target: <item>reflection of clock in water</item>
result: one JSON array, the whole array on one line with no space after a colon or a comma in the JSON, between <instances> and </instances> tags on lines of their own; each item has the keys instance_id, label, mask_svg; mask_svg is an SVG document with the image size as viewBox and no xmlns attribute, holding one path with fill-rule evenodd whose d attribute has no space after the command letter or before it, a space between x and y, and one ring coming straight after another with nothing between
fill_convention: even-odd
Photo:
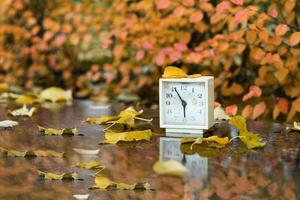
<instances>
[{"instance_id":1,"label":"reflection of clock in water","mask_svg":"<svg viewBox=\"0 0 300 200\"><path fill-rule=\"evenodd\" d=\"M174 160L178 161L185 165L188 170L188 176L193 177L200 177L204 179L208 178L207 177L208 169L208 158L199 156L198 154L190 155L186 155L181 152L180 147L181 143L180 142L180 138L173 138L161 137L160 140L160 153L159 158L161 161Z\"/></svg>"}]
</instances>

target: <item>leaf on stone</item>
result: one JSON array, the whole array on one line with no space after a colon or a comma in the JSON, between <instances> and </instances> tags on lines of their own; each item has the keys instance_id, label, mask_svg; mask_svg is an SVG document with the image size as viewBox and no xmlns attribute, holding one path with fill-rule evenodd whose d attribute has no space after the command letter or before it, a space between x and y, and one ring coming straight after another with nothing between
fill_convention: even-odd
<instances>
[{"instance_id":1,"label":"leaf on stone","mask_svg":"<svg viewBox=\"0 0 300 200\"><path fill-rule=\"evenodd\" d=\"M115 184L117 185L117 189L120 190L151 190L151 187L149 183L138 183L132 184L120 183Z\"/></svg>"},{"instance_id":2,"label":"leaf on stone","mask_svg":"<svg viewBox=\"0 0 300 200\"><path fill-rule=\"evenodd\" d=\"M94 169L102 169L106 167L102 164L94 160L93 161L87 162L80 162L76 163L76 165L75 166L79 168Z\"/></svg>"},{"instance_id":3,"label":"leaf on stone","mask_svg":"<svg viewBox=\"0 0 300 200\"><path fill-rule=\"evenodd\" d=\"M186 167L179 162L174 160L171 160L167 161L158 161L154 164L153 169L157 174L168 175L183 177L187 172L187 171Z\"/></svg>"},{"instance_id":4,"label":"leaf on stone","mask_svg":"<svg viewBox=\"0 0 300 200\"><path fill-rule=\"evenodd\" d=\"M209 136L211 137L203 138L204 137L196 138L185 138L181 139L181 144L191 143L191 150L193 147L193 145L198 144L207 143L209 147L220 148L222 148L226 146L229 142L229 138L227 137L223 137L213 136Z\"/></svg>"},{"instance_id":5,"label":"leaf on stone","mask_svg":"<svg viewBox=\"0 0 300 200\"><path fill-rule=\"evenodd\" d=\"M96 176L94 181L95 181L94 185L89 189L106 189L113 184L114 184L109 178L102 176Z\"/></svg>"},{"instance_id":6,"label":"leaf on stone","mask_svg":"<svg viewBox=\"0 0 300 200\"><path fill-rule=\"evenodd\" d=\"M16 103L21 104L38 104L42 102L42 100L36 97L27 95L22 95L18 97L15 101Z\"/></svg>"},{"instance_id":7,"label":"leaf on stone","mask_svg":"<svg viewBox=\"0 0 300 200\"><path fill-rule=\"evenodd\" d=\"M0 121L0 127L5 128L9 127L13 127L19 124L17 121L9 120L2 120L4 121Z\"/></svg>"},{"instance_id":8,"label":"leaf on stone","mask_svg":"<svg viewBox=\"0 0 300 200\"><path fill-rule=\"evenodd\" d=\"M214 108L214 119L217 120L229 120L231 117L227 114L225 112L222 108L221 106L217 106L219 107Z\"/></svg>"},{"instance_id":9,"label":"leaf on stone","mask_svg":"<svg viewBox=\"0 0 300 200\"><path fill-rule=\"evenodd\" d=\"M12 157L57 157L61 158L65 155L64 154L63 152L59 152L51 150L37 150L31 151L33 150L25 151L10 150L0 147L0 151L7 156Z\"/></svg>"},{"instance_id":10,"label":"leaf on stone","mask_svg":"<svg viewBox=\"0 0 300 200\"><path fill-rule=\"evenodd\" d=\"M52 102L65 101L71 101L72 99L72 91L70 90L64 90L60 88L56 87L51 87L44 90L40 93L39 97L44 100L48 100Z\"/></svg>"},{"instance_id":11,"label":"leaf on stone","mask_svg":"<svg viewBox=\"0 0 300 200\"><path fill-rule=\"evenodd\" d=\"M152 131L149 129L145 130L137 131L131 131L118 133L112 132L106 132L105 135L105 140L100 143L107 144L116 144L121 141L124 142L129 142L136 141L145 140L149 141L151 139L152 135Z\"/></svg>"},{"instance_id":12,"label":"leaf on stone","mask_svg":"<svg viewBox=\"0 0 300 200\"><path fill-rule=\"evenodd\" d=\"M78 129L75 128L71 129L66 128L62 129L47 128L40 126L38 126L39 130L42 134L49 135L74 135L78 134Z\"/></svg>"},{"instance_id":13,"label":"leaf on stone","mask_svg":"<svg viewBox=\"0 0 300 200\"><path fill-rule=\"evenodd\" d=\"M97 155L100 151L100 149L88 149L74 148L73 150L78 153L84 155Z\"/></svg>"},{"instance_id":14,"label":"leaf on stone","mask_svg":"<svg viewBox=\"0 0 300 200\"><path fill-rule=\"evenodd\" d=\"M87 200L89 198L89 194L74 194L73 197L77 200Z\"/></svg>"},{"instance_id":15,"label":"leaf on stone","mask_svg":"<svg viewBox=\"0 0 300 200\"><path fill-rule=\"evenodd\" d=\"M35 109L37 108L33 107L30 109L27 108L26 104L24 104L22 108L11 111L10 114L14 116L26 116L31 117L34 113L37 110Z\"/></svg>"},{"instance_id":16,"label":"leaf on stone","mask_svg":"<svg viewBox=\"0 0 300 200\"><path fill-rule=\"evenodd\" d=\"M43 172L38 170L38 172L39 176L43 178L45 180L76 180L78 179L78 175L77 173L69 172L71 173L66 173L58 174L50 172Z\"/></svg>"},{"instance_id":17,"label":"leaf on stone","mask_svg":"<svg viewBox=\"0 0 300 200\"><path fill-rule=\"evenodd\" d=\"M164 78L196 78L201 77L201 74L196 74L188 75L180 68L172 66L167 66L169 67L166 67L162 76Z\"/></svg>"},{"instance_id":18,"label":"leaf on stone","mask_svg":"<svg viewBox=\"0 0 300 200\"><path fill-rule=\"evenodd\" d=\"M229 120L229 124L233 125L239 132L239 137L244 144L250 149L255 148L260 148L265 146L266 144L266 142L261 138L259 134L252 132L248 131L246 121L247 120L243 117L238 115Z\"/></svg>"},{"instance_id":19,"label":"leaf on stone","mask_svg":"<svg viewBox=\"0 0 300 200\"><path fill-rule=\"evenodd\" d=\"M121 117L117 116L101 116L103 117L95 118L90 118L90 117L85 120L85 122L93 124L104 124L108 122L117 120Z\"/></svg>"}]
</instances>

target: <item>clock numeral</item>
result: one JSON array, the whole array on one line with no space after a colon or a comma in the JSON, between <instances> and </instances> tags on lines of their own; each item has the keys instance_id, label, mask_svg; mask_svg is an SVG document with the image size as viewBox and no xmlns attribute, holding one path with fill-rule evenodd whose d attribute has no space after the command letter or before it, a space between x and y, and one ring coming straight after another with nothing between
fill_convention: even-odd
<instances>
[{"instance_id":1,"label":"clock numeral","mask_svg":"<svg viewBox=\"0 0 300 200\"><path fill-rule=\"evenodd\" d=\"M170 101L166 101L166 105L170 105Z\"/></svg>"},{"instance_id":2,"label":"clock numeral","mask_svg":"<svg viewBox=\"0 0 300 200\"><path fill-rule=\"evenodd\" d=\"M171 91L174 92L175 92L176 88L177 87L172 87Z\"/></svg>"},{"instance_id":3,"label":"clock numeral","mask_svg":"<svg viewBox=\"0 0 300 200\"><path fill-rule=\"evenodd\" d=\"M199 104L200 106L204 106L204 102L202 101L200 101Z\"/></svg>"},{"instance_id":4,"label":"clock numeral","mask_svg":"<svg viewBox=\"0 0 300 200\"><path fill-rule=\"evenodd\" d=\"M168 109L167 112L167 114L172 114L172 110L170 109Z\"/></svg>"},{"instance_id":5,"label":"clock numeral","mask_svg":"<svg viewBox=\"0 0 300 200\"><path fill-rule=\"evenodd\" d=\"M187 86L185 85L181 85L181 90L187 90Z\"/></svg>"},{"instance_id":6,"label":"clock numeral","mask_svg":"<svg viewBox=\"0 0 300 200\"><path fill-rule=\"evenodd\" d=\"M202 93L201 93L197 94L198 99L199 98L202 98L203 97Z\"/></svg>"},{"instance_id":7,"label":"clock numeral","mask_svg":"<svg viewBox=\"0 0 300 200\"><path fill-rule=\"evenodd\" d=\"M199 113L202 114L202 109L200 109Z\"/></svg>"},{"instance_id":8,"label":"clock numeral","mask_svg":"<svg viewBox=\"0 0 300 200\"><path fill-rule=\"evenodd\" d=\"M166 98L172 98L172 94L171 93L167 93L166 96Z\"/></svg>"},{"instance_id":9,"label":"clock numeral","mask_svg":"<svg viewBox=\"0 0 300 200\"><path fill-rule=\"evenodd\" d=\"M192 93L196 92L195 91L194 87L193 89L192 87Z\"/></svg>"}]
</instances>

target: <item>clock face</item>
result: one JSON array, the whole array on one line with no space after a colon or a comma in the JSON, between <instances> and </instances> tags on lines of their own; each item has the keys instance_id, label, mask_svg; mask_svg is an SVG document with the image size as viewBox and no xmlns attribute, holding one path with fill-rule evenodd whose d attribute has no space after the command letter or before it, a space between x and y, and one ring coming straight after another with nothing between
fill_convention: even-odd
<instances>
[{"instance_id":1,"label":"clock face","mask_svg":"<svg viewBox=\"0 0 300 200\"><path fill-rule=\"evenodd\" d=\"M164 123L171 125L196 125L200 126L205 124L205 111L206 113L205 106L206 101L205 92L205 84L202 82L164 82L162 88L163 86L162 99L162 104Z\"/></svg>"}]
</instances>

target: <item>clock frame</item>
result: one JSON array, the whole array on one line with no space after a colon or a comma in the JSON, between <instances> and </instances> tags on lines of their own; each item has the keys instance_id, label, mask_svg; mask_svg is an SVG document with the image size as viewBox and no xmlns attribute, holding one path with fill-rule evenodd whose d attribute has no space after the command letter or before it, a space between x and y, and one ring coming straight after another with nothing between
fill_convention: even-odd
<instances>
[{"instance_id":1,"label":"clock frame","mask_svg":"<svg viewBox=\"0 0 300 200\"><path fill-rule=\"evenodd\" d=\"M214 80L213 76L202 76L198 78L173 78L167 79L161 78L159 81L159 93L160 127L162 128L166 128L166 136L175 137L203 137L203 131L209 129L214 123ZM203 108L205 110L204 115L204 122L201 124L187 125L183 123L181 124L167 123L164 116L164 105L165 107L164 100L164 96L166 95L164 89L164 84L169 82L184 83L195 83L204 84L204 92L203 90L205 100Z\"/></svg>"}]
</instances>

